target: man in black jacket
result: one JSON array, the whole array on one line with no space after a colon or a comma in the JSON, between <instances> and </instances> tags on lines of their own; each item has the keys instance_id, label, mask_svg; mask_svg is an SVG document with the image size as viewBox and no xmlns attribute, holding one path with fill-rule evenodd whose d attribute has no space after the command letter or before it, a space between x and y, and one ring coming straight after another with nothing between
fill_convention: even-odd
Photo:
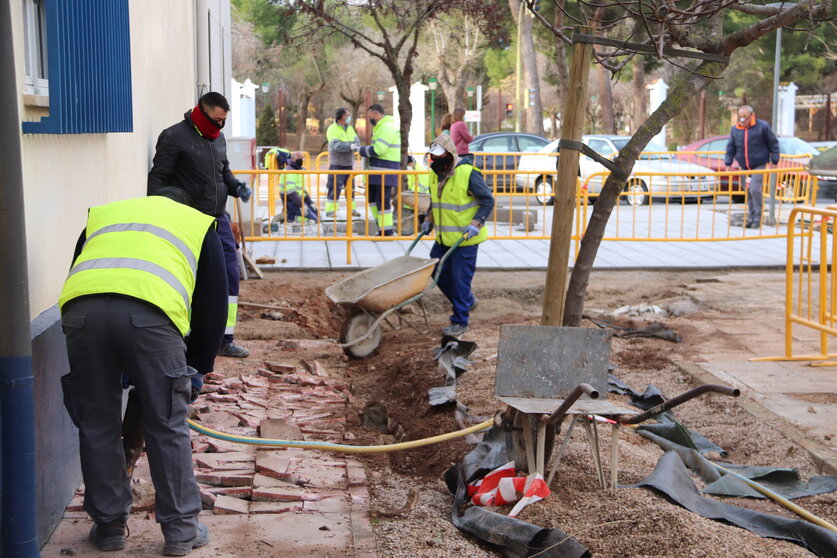
<instances>
[{"instance_id":1,"label":"man in black jacket","mask_svg":"<svg viewBox=\"0 0 837 558\"><path fill-rule=\"evenodd\" d=\"M218 92L210 92L203 95L196 106L185 114L182 121L164 130L159 136L152 168L148 177L147 194L153 195L166 185L184 189L195 201L195 208L218 219L218 233L223 246L229 290L227 325L220 355L241 358L249 356L248 349L234 343L234 331L237 315L240 275L236 244L231 230L229 216L225 211L227 196L239 197L245 203L249 201L251 191L246 184L236 179L231 172L227 158L225 138L221 132L230 109L227 100Z\"/></svg>"}]
</instances>

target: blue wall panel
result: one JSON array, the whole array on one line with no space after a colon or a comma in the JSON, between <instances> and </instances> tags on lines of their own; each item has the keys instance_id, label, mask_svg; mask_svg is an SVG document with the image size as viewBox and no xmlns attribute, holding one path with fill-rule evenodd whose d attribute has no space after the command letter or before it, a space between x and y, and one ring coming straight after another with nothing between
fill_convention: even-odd
<instances>
[{"instance_id":1,"label":"blue wall panel","mask_svg":"<svg viewBox=\"0 0 837 558\"><path fill-rule=\"evenodd\" d=\"M133 132L130 39L128 0L45 0L50 114L37 122L23 122L23 133L71 134L121 132Z\"/></svg>"}]
</instances>

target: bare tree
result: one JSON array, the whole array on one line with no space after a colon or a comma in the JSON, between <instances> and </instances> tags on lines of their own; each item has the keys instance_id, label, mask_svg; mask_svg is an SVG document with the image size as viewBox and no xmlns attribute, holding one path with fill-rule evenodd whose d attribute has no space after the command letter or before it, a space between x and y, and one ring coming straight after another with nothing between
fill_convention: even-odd
<instances>
[{"instance_id":1,"label":"bare tree","mask_svg":"<svg viewBox=\"0 0 837 558\"><path fill-rule=\"evenodd\" d=\"M412 119L412 108L409 97L420 33L423 26L428 20L452 8L457 3L450 0L412 0L408 2L393 0L368 0L364 3L328 2L321 0L300 0L294 4L295 8L309 15L314 24L306 29L307 37L321 37L336 34L348 39L353 46L366 52L383 63L389 71L399 95L398 106L400 121L402 164L406 162L410 124Z\"/></svg>"},{"instance_id":2,"label":"bare tree","mask_svg":"<svg viewBox=\"0 0 837 558\"><path fill-rule=\"evenodd\" d=\"M465 14L454 18L438 18L431 23L430 27L438 63L438 80L442 88L450 112L457 107L465 107L465 89L468 78L476 78L473 69L474 64L485 51L485 39L481 28L472 16Z\"/></svg>"},{"instance_id":3,"label":"bare tree","mask_svg":"<svg viewBox=\"0 0 837 558\"><path fill-rule=\"evenodd\" d=\"M524 94L524 103L527 107L526 114L526 130L530 133L544 136L543 121L543 110L540 91L540 82L538 74L537 61L533 35L533 19L524 10L523 15L519 22L521 0L508 0L510 9L516 24L520 26L521 45L518 47L522 49L522 59L527 88L531 94Z\"/></svg>"},{"instance_id":4,"label":"bare tree","mask_svg":"<svg viewBox=\"0 0 837 558\"><path fill-rule=\"evenodd\" d=\"M670 0L613 0L609 6L621 8L616 16L599 24L604 31L626 28L618 23L633 19L630 36L623 38L642 45L649 52L681 69L678 78L668 97L634 132L633 136L613 161L621 172L611 174L606 180L591 216L570 278L562 323L568 326L579 326L581 321L585 294L593 264L611 213L642 150L664 125L679 113L689 100L712 81L720 77L729 63L729 58L717 58L696 63L683 62L673 47L686 48L713 55L729 56L738 49L779 28L799 24L808 29L829 18L831 13L831 0L801 0L795 4L759 5L732 0L699 0L689 3L676 3ZM598 48L594 53L595 60L613 72L617 72L627 65L636 55L623 47ZM724 17L731 11L756 16L757 21L731 32L724 33ZM570 15L562 6L555 6L579 24L589 25L597 7L586 0L580 0L581 17ZM566 29L556 27L537 12L532 13L559 38L569 45L573 42ZM525 0L531 10L533 0Z\"/></svg>"}]
</instances>

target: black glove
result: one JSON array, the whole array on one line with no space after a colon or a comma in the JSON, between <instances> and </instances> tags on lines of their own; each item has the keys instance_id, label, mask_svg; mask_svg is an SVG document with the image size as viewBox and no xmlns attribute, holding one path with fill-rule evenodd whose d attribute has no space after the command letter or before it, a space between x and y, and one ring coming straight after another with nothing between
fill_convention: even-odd
<instances>
[{"instance_id":1,"label":"black glove","mask_svg":"<svg viewBox=\"0 0 837 558\"><path fill-rule=\"evenodd\" d=\"M203 374L198 373L196 369L188 365L187 368L191 374L191 392L189 404L194 403L200 394L202 389L204 376Z\"/></svg>"},{"instance_id":2,"label":"black glove","mask_svg":"<svg viewBox=\"0 0 837 558\"><path fill-rule=\"evenodd\" d=\"M239 186L236 191L236 194L242 202L247 203L251 197L252 193L251 189L245 184L247 183L241 182Z\"/></svg>"}]
</instances>

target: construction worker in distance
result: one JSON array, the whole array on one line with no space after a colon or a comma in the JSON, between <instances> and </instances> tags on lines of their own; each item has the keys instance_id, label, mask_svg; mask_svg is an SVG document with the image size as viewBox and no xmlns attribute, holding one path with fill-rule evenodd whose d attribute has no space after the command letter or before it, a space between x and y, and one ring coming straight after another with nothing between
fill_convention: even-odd
<instances>
[{"instance_id":1,"label":"construction worker in distance","mask_svg":"<svg viewBox=\"0 0 837 558\"><path fill-rule=\"evenodd\" d=\"M368 159L368 171L382 171L401 170L401 143L400 130L391 115L386 115L384 107L377 103L370 106L367 110L367 122L373 126L371 142L369 146L362 146L353 143L352 150L358 152L360 156ZM366 194L369 207L378 225L381 236L394 236L392 199L399 182L399 175L379 174L369 174Z\"/></svg>"},{"instance_id":2,"label":"construction worker in distance","mask_svg":"<svg viewBox=\"0 0 837 558\"><path fill-rule=\"evenodd\" d=\"M303 170L303 152L292 152L285 167L286 173L281 174L279 185L279 190L285 208L286 222L291 223L295 222L304 224L308 221L318 222L318 212L306 190L304 181L305 177L302 173L290 172L294 170Z\"/></svg>"},{"instance_id":3,"label":"construction worker in distance","mask_svg":"<svg viewBox=\"0 0 837 558\"><path fill-rule=\"evenodd\" d=\"M488 232L484 224L494 207L494 198L480 171L469 163L460 161L455 145L449 134L438 135L430 147L431 172L429 178L431 209L422 224L422 232L428 233L435 228L437 236L430 253L430 258L442 258L461 237L466 238L448 258L439 273L438 287L452 304L453 310L449 325L442 330L443 335L458 336L468 331L469 313L476 308L478 303L471 291L471 284L476 266L478 245L487 238Z\"/></svg>"},{"instance_id":4,"label":"construction worker in distance","mask_svg":"<svg viewBox=\"0 0 837 558\"><path fill-rule=\"evenodd\" d=\"M264 160L264 168L270 170L279 170L278 162L280 154L284 154L284 159L286 160L290 158L291 151L278 147L273 147L265 153Z\"/></svg>"},{"instance_id":5,"label":"construction worker in distance","mask_svg":"<svg viewBox=\"0 0 837 558\"><path fill-rule=\"evenodd\" d=\"M430 192L429 187L429 174L419 174L417 175L409 175L407 178L407 190L425 194ZM407 155L407 170L427 171L427 169L419 162L410 155Z\"/></svg>"},{"instance_id":6,"label":"construction worker in distance","mask_svg":"<svg viewBox=\"0 0 837 558\"><path fill-rule=\"evenodd\" d=\"M351 145L361 145L356 130L350 125L351 117L347 108L338 108L335 115L335 120L328 128L326 134L328 143L329 163L328 170L352 170L354 152ZM349 174L329 174L327 178L327 200L325 206L325 217L333 217L338 208L338 200L349 178ZM356 209L356 202L353 196L351 204L352 216L359 218L360 214Z\"/></svg>"},{"instance_id":7,"label":"construction worker in distance","mask_svg":"<svg viewBox=\"0 0 837 558\"><path fill-rule=\"evenodd\" d=\"M165 539L163 555L183 556L208 543L209 531L197 518L203 506L193 472L191 439L186 421L189 404L199 395L205 374L212 371L224 335L228 292L224 253L215 218L187 205L194 202L182 188L164 186L151 196L114 202L89 209L86 227L76 246L72 267L58 299L71 372L61 378L65 408L79 432L79 451L85 489L84 508L94 522L88 540L100 551L122 550L125 546L127 520L132 504L131 482L122 441L123 375L129 378L141 402L141 418L155 493L155 515Z\"/></svg>"}]
</instances>

